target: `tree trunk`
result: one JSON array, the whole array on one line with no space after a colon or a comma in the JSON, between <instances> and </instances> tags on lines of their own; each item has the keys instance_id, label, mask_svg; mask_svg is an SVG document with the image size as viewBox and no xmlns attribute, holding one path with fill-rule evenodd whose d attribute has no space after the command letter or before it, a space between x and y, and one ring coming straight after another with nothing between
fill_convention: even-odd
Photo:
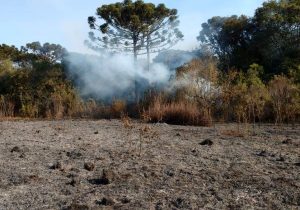
<instances>
[{"instance_id":1,"label":"tree trunk","mask_svg":"<svg viewBox=\"0 0 300 210\"><path fill-rule=\"evenodd\" d=\"M137 77L137 73L135 73L134 84L134 88L135 102L138 102L139 98L138 88ZM137 41L134 37L133 41L133 45L134 59L134 65L136 69L137 63Z\"/></svg>"},{"instance_id":2,"label":"tree trunk","mask_svg":"<svg viewBox=\"0 0 300 210\"><path fill-rule=\"evenodd\" d=\"M147 48L146 46L147 50L147 70L150 71L150 45L149 40L150 42L150 37L148 34L147 39Z\"/></svg>"}]
</instances>

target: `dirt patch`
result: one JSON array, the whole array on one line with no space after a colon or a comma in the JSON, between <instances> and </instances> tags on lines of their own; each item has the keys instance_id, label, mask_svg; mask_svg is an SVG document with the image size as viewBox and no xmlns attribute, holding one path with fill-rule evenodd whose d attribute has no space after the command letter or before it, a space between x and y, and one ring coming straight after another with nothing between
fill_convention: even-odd
<instances>
[{"instance_id":1,"label":"dirt patch","mask_svg":"<svg viewBox=\"0 0 300 210\"><path fill-rule=\"evenodd\" d=\"M134 122L132 129L125 128L121 122L116 120L102 120L98 121L78 120L67 120L63 121L5 121L0 123L0 209L146 209L300 209L300 126L293 127L285 126L278 128L271 125L264 125L244 135L236 135L237 126L233 124L227 125L217 125L213 127L172 126L167 124L152 124L147 132L140 132L145 125Z\"/></svg>"}]
</instances>

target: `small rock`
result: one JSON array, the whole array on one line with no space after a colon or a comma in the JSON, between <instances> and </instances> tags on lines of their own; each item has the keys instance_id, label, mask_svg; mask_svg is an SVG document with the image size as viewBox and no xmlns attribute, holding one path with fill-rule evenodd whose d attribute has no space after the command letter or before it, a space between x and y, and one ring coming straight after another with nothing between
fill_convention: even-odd
<instances>
[{"instance_id":1,"label":"small rock","mask_svg":"<svg viewBox=\"0 0 300 210\"><path fill-rule=\"evenodd\" d=\"M17 153L21 152L21 151L20 147L16 146L11 149L11 153L15 152L19 152Z\"/></svg>"},{"instance_id":2,"label":"small rock","mask_svg":"<svg viewBox=\"0 0 300 210\"><path fill-rule=\"evenodd\" d=\"M104 170L104 168L102 174L100 178L92 179L89 180L90 183L96 185L107 185L111 183L114 178L114 173L112 171Z\"/></svg>"},{"instance_id":3,"label":"small rock","mask_svg":"<svg viewBox=\"0 0 300 210\"><path fill-rule=\"evenodd\" d=\"M182 135L179 133L177 133L176 136L179 137Z\"/></svg>"},{"instance_id":4,"label":"small rock","mask_svg":"<svg viewBox=\"0 0 300 210\"><path fill-rule=\"evenodd\" d=\"M70 158L74 159L79 158L83 155L82 154L80 151L74 150L70 152L67 152L66 155Z\"/></svg>"},{"instance_id":5,"label":"small rock","mask_svg":"<svg viewBox=\"0 0 300 210\"><path fill-rule=\"evenodd\" d=\"M57 162L51 165L50 166L49 168L54 170L59 169L60 171L63 167L62 168L62 163L58 161Z\"/></svg>"},{"instance_id":6,"label":"small rock","mask_svg":"<svg viewBox=\"0 0 300 210\"><path fill-rule=\"evenodd\" d=\"M165 174L171 177L172 177L176 174L175 173L173 169L166 169L165 172Z\"/></svg>"},{"instance_id":7,"label":"small rock","mask_svg":"<svg viewBox=\"0 0 300 210\"><path fill-rule=\"evenodd\" d=\"M155 210L163 210L163 206L164 206L162 202L160 200L157 204L156 202Z\"/></svg>"},{"instance_id":8,"label":"small rock","mask_svg":"<svg viewBox=\"0 0 300 210\"><path fill-rule=\"evenodd\" d=\"M298 162L293 165L298 166L300 167L300 162Z\"/></svg>"},{"instance_id":9,"label":"small rock","mask_svg":"<svg viewBox=\"0 0 300 210\"><path fill-rule=\"evenodd\" d=\"M121 203L125 204L130 203L130 199L126 197L122 197L124 198L121 198L120 202L121 200Z\"/></svg>"},{"instance_id":10,"label":"small rock","mask_svg":"<svg viewBox=\"0 0 300 210\"><path fill-rule=\"evenodd\" d=\"M282 141L282 144L291 144L292 143L292 139L288 138L286 140Z\"/></svg>"},{"instance_id":11,"label":"small rock","mask_svg":"<svg viewBox=\"0 0 300 210\"><path fill-rule=\"evenodd\" d=\"M99 132L97 131L95 131L94 134L99 134Z\"/></svg>"},{"instance_id":12,"label":"small rock","mask_svg":"<svg viewBox=\"0 0 300 210\"><path fill-rule=\"evenodd\" d=\"M100 201L96 201L97 206L98 205L111 206L115 204L115 201L114 200L110 198L104 198L106 197L102 198Z\"/></svg>"},{"instance_id":13,"label":"small rock","mask_svg":"<svg viewBox=\"0 0 300 210\"><path fill-rule=\"evenodd\" d=\"M210 146L214 144L213 143L210 139L206 139L198 144L202 145L206 145Z\"/></svg>"},{"instance_id":14,"label":"small rock","mask_svg":"<svg viewBox=\"0 0 300 210\"><path fill-rule=\"evenodd\" d=\"M81 171L77 168L72 167L70 170L71 171L77 173L79 173Z\"/></svg>"},{"instance_id":15,"label":"small rock","mask_svg":"<svg viewBox=\"0 0 300 210\"><path fill-rule=\"evenodd\" d=\"M72 204L66 208L64 209L67 210L88 210L91 208L87 205L74 203Z\"/></svg>"},{"instance_id":16,"label":"small rock","mask_svg":"<svg viewBox=\"0 0 300 210\"><path fill-rule=\"evenodd\" d=\"M25 153L23 153L18 157L21 158L25 158Z\"/></svg>"},{"instance_id":17,"label":"small rock","mask_svg":"<svg viewBox=\"0 0 300 210\"><path fill-rule=\"evenodd\" d=\"M189 203L185 201L185 200L181 198L177 198L177 199L171 202L175 207L180 209L181 208L186 209L190 208L190 207Z\"/></svg>"},{"instance_id":18,"label":"small rock","mask_svg":"<svg viewBox=\"0 0 300 210\"><path fill-rule=\"evenodd\" d=\"M70 185L74 187L79 184L80 184L80 180L78 176L74 177L72 177L70 182L67 183L67 185Z\"/></svg>"},{"instance_id":19,"label":"small rock","mask_svg":"<svg viewBox=\"0 0 300 210\"><path fill-rule=\"evenodd\" d=\"M280 157L275 160L281 162L285 161L284 157L280 156Z\"/></svg>"},{"instance_id":20,"label":"small rock","mask_svg":"<svg viewBox=\"0 0 300 210\"><path fill-rule=\"evenodd\" d=\"M89 171L93 171L95 167L95 164L90 162L86 162L85 164L84 162L84 169L88 170Z\"/></svg>"},{"instance_id":21,"label":"small rock","mask_svg":"<svg viewBox=\"0 0 300 210\"><path fill-rule=\"evenodd\" d=\"M262 157L266 157L267 156L267 152L264 150L263 150L255 155Z\"/></svg>"}]
</instances>

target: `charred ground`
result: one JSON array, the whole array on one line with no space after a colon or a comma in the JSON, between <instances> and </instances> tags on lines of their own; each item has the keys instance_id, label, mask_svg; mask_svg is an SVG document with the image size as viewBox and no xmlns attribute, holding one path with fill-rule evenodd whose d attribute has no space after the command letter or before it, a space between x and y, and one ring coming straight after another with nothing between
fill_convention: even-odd
<instances>
[{"instance_id":1,"label":"charred ground","mask_svg":"<svg viewBox=\"0 0 300 210\"><path fill-rule=\"evenodd\" d=\"M146 125L136 122L130 127L124 127L122 122L115 120L110 121L106 120L95 121L83 120L66 120L62 121L4 121L0 123L0 209L189 209L300 209L300 127L284 126L279 128L271 125L264 125L256 129L255 135L244 135L236 132L236 125L218 125L208 128L204 127L174 126L163 124Z\"/></svg>"}]
</instances>

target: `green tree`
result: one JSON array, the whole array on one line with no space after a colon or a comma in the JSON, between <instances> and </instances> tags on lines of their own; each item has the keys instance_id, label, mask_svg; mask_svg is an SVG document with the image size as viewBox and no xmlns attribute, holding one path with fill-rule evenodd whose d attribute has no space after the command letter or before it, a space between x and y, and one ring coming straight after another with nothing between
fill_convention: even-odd
<instances>
[{"instance_id":1,"label":"green tree","mask_svg":"<svg viewBox=\"0 0 300 210\"><path fill-rule=\"evenodd\" d=\"M173 46L179 41L183 39L183 34L178 28L179 22L176 9L170 9L166 8L164 4L160 4L155 7L155 5L151 3L147 4L143 3L147 6L145 11L146 13L144 24L145 28L141 42L140 54L147 53L148 69L149 71L150 57L150 53L155 53L163 51L169 49Z\"/></svg>"},{"instance_id":2,"label":"green tree","mask_svg":"<svg viewBox=\"0 0 300 210\"><path fill-rule=\"evenodd\" d=\"M18 57L20 53L18 49L14 46L9 46L5 44L1 44L0 47L0 60L11 59L9 60L14 60Z\"/></svg>"},{"instance_id":3,"label":"green tree","mask_svg":"<svg viewBox=\"0 0 300 210\"><path fill-rule=\"evenodd\" d=\"M261 59L260 63L263 64L268 74L278 74L283 73L287 74L289 69L292 67L296 68L300 63L300 0L270 0L272 1L265 2L262 7L258 8L253 19L253 23L257 29L253 35L253 46L256 46L256 55L260 57Z\"/></svg>"},{"instance_id":4,"label":"green tree","mask_svg":"<svg viewBox=\"0 0 300 210\"><path fill-rule=\"evenodd\" d=\"M29 50L20 50L12 46L0 45L0 116L11 116L34 117L55 117L59 118L65 116L70 116L75 109L79 101L74 87L70 81L67 78L62 64L56 60L55 54L47 54L53 50L45 50L36 48L41 46L37 43L27 45ZM45 44L45 49L52 44Z\"/></svg>"},{"instance_id":5,"label":"green tree","mask_svg":"<svg viewBox=\"0 0 300 210\"><path fill-rule=\"evenodd\" d=\"M59 44L55 44L45 43L42 45L41 46L40 42L34 42L30 43L27 43L25 47L23 46L21 47L21 51L27 53L36 55L40 58L44 60L46 60L52 63L54 63L61 62L64 56L67 52L67 50L60 45Z\"/></svg>"},{"instance_id":6,"label":"green tree","mask_svg":"<svg viewBox=\"0 0 300 210\"><path fill-rule=\"evenodd\" d=\"M245 69L251 64L250 57L249 46L251 39L251 31L253 27L250 19L245 16L238 16L234 15L230 17L219 17L217 16L210 19L205 23L202 24L202 30L197 38L200 42L203 47L208 46L213 53L218 57L221 69L225 71L229 70L231 68Z\"/></svg>"},{"instance_id":7,"label":"green tree","mask_svg":"<svg viewBox=\"0 0 300 210\"><path fill-rule=\"evenodd\" d=\"M218 56L221 69L226 71L231 68L239 69L247 72L248 66L253 63L257 63L263 66L265 70L265 78L269 79L275 74L287 74L291 70L296 71L300 63L300 0L272 0L264 3L262 7L258 8L255 13L254 17L237 16L225 17L214 17L202 24L202 29L198 38L202 45L207 45L213 50L214 54Z\"/></svg>"},{"instance_id":8,"label":"green tree","mask_svg":"<svg viewBox=\"0 0 300 210\"><path fill-rule=\"evenodd\" d=\"M106 48L115 51L133 52L135 60L138 54L147 54L149 59L150 52L156 52L174 45L180 38L181 40L183 36L177 27L179 23L178 21L177 10L166 8L164 4L160 4L157 6L151 3L145 3L141 0L133 2L130 0L123 0L125 1L107 5L103 5L97 9L97 17L103 22L98 25L96 17L90 16L88 20L90 27L93 31L89 33L92 43L88 43L92 47L97 43L96 49L102 49ZM100 35L96 37L94 31L100 31Z\"/></svg>"}]
</instances>

